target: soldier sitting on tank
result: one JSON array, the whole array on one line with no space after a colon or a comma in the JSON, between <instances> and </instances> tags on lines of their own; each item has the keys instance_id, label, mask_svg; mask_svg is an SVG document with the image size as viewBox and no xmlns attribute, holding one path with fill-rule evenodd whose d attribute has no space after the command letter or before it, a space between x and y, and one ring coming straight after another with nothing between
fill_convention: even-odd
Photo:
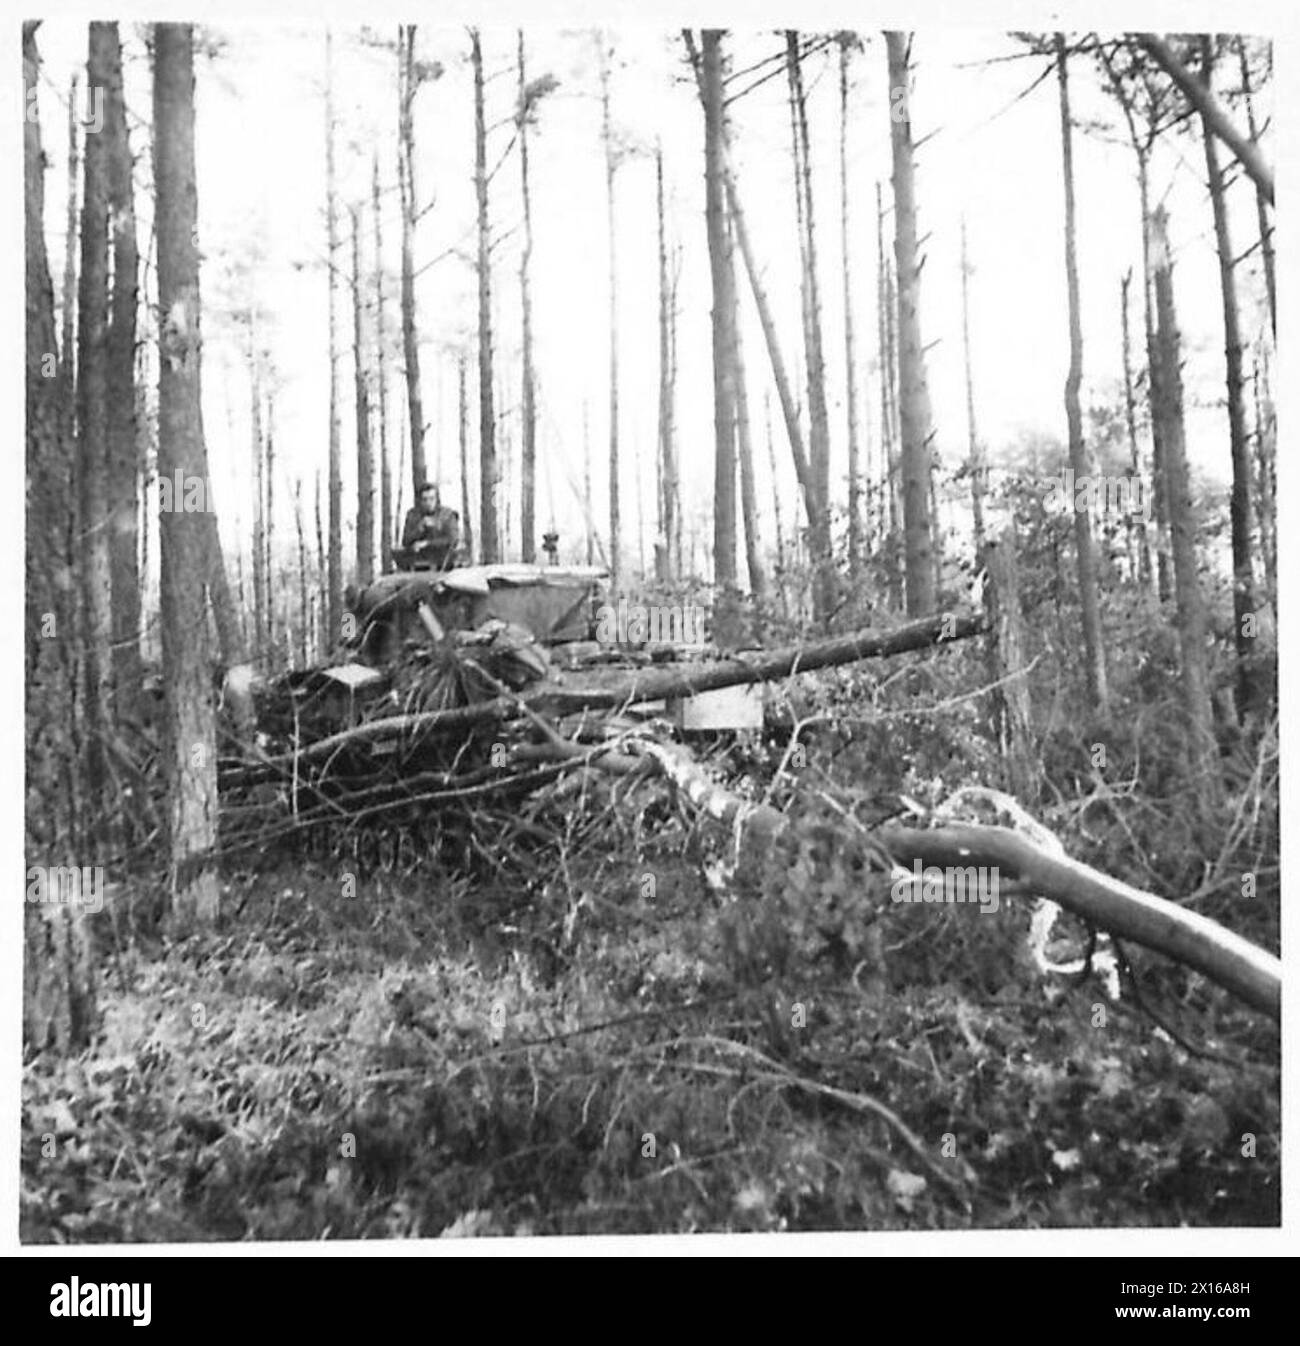
<instances>
[{"instance_id":1,"label":"soldier sitting on tank","mask_svg":"<svg viewBox=\"0 0 1300 1346\"><path fill-rule=\"evenodd\" d=\"M458 513L440 505L439 489L435 484L422 482L417 493L417 505L408 512L403 527L400 547L394 555L399 564L415 569L447 570L457 564L460 545L460 525Z\"/></svg>"}]
</instances>

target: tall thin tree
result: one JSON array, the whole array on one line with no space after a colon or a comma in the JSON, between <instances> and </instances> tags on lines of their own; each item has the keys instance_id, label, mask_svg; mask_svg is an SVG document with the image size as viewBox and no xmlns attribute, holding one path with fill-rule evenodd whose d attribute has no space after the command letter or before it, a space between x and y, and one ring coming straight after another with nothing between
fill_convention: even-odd
<instances>
[{"instance_id":1,"label":"tall thin tree","mask_svg":"<svg viewBox=\"0 0 1300 1346\"><path fill-rule=\"evenodd\" d=\"M399 134L398 172L401 215L401 316L412 474L412 480L416 489L426 478L424 438L425 428L420 373L420 362L414 264L414 228L419 215L415 166L414 98L422 81L431 69L435 76L441 69L417 62L414 54L416 25L409 24L400 26L398 70Z\"/></svg>"},{"instance_id":2,"label":"tall thin tree","mask_svg":"<svg viewBox=\"0 0 1300 1346\"><path fill-rule=\"evenodd\" d=\"M137 521L140 511L141 475L137 441L135 374L139 265L130 146L123 89L121 44L117 24L109 24L103 134L106 141L109 215L112 253L112 286L106 342L107 420L107 477L111 587L112 664L115 705L119 715L133 707L140 689L142 674L139 634L141 608Z\"/></svg>"},{"instance_id":3,"label":"tall thin tree","mask_svg":"<svg viewBox=\"0 0 1300 1346\"><path fill-rule=\"evenodd\" d=\"M889 89L902 91L901 102L891 94L890 122L895 213L895 245L897 284L899 396L904 539L904 575L907 611L912 617L932 613L936 604L931 511L931 451L932 419L920 325L919 300L921 263L918 252L913 143L911 130L910 33L887 31L886 40Z\"/></svg>"},{"instance_id":4,"label":"tall thin tree","mask_svg":"<svg viewBox=\"0 0 1300 1346\"><path fill-rule=\"evenodd\" d=\"M521 560L530 564L535 557L536 398L530 277L533 237L528 135L532 109L527 77L524 34L521 28L517 33L518 94L516 120L519 143L524 239L520 257L521 320L522 328L522 423L520 524L521 534Z\"/></svg>"},{"instance_id":5,"label":"tall thin tree","mask_svg":"<svg viewBox=\"0 0 1300 1346\"><path fill-rule=\"evenodd\" d=\"M164 767L168 785L168 834L173 912L180 918L211 919L216 913L220 892L208 859L217 835L217 769L215 724L204 600L207 552L202 513L173 508L161 514L161 620L165 708ZM154 111L158 300L164 318L159 331L159 476L184 479L205 477L200 398L201 336L194 138L194 82L192 26L160 22L154 29Z\"/></svg>"},{"instance_id":6,"label":"tall thin tree","mask_svg":"<svg viewBox=\"0 0 1300 1346\"><path fill-rule=\"evenodd\" d=\"M973 526L976 557L983 553L985 535L983 501L985 493L985 469L976 418L970 333L969 283L972 269L969 261L966 223L964 215L961 222L961 255L962 329L968 440L968 466L971 482Z\"/></svg>"},{"instance_id":7,"label":"tall thin tree","mask_svg":"<svg viewBox=\"0 0 1300 1346\"><path fill-rule=\"evenodd\" d=\"M89 808L97 812L105 803L107 741L111 696L111 639L110 518L107 502L108 439L108 388L109 142L103 134L85 137L78 323L77 418L77 471L81 564L82 658L83 662L86 747L86 789ZM105 89L109 83L116 37L112 24L96 22L90 24L87 79L89 89Z\"/></svg>"},{"instance_id":8,"label":"tall thin tree","mask_svg":"<svg viewBox=\"0 0 1300 1346\"><path fill-rule=\"evenodd\" d=\"M1217 140L1208 121L1202 115L1202 131L1207 178L1214 222L1223 318L1227 409L1232 470L1230 509L1237 699L1237 715L1244 720L1258 702L1254 679L1256 601L1252 538L1251 465L1244 399L1242 345L1233 248L1224 176L1220 167ZM1208 93L1213 97L1214 38L1207 34L1201 37L1201 74Z\"/></svg>"},{"instance_id":9,"label":"tall thin tree","mask_svg":"<svg viewBox=\"0 0 1300 1346\"><path fill-rule=\"evenodd\" d=\"M724 202L723 153L724 120L722 30L705 29L701 38L701 84L705 122L705 216L713 294L712 335L715 447L714 500L714 581L723 594L735 586L736 505L734 321L731 262Z\"/></svg>"},{"instance_id":10,"label":"tall thin tree","mask_svg":"<svg viewBox=\"0 0 1300 1346\"><path fill-rule=\"evenodd\" d=\"M388 423L386 298L379 163L377 153L372 159L372 214L374 230L375 312L374 356L378 410L380 493L380 546L381 568L385 573L392 568L392 553L394 537L394 518L391 464L389 454Z\"/></svg>"},{"instance_id":11,"label":"tall thin tree","mask_svg":"<svg viewBox=\"0 0 1300 1346\"><path fill-rule=\"evenodd\" d=\"M856 34L842 33L838 37L840 110L839 139L840 212L845 351L846 409L848 440L848 546L850 570L855 575L860 571L865 552L862 513L862 466L860 458L858 403L858 378L851 261L851 241L847 145L849 97L849 68L851 51L860 44Z\"/></svg>"},{"instance_id":12,"label":"tall thin tree","mask_svg":"<svg viewBox=\"0 0 1300 1346\"><path fill-rule=\"evenodd\" d=\"M477 208L478 349L480 432L480 547L482 563L490 564L501 560L498 513L498 473L493 376L493 344L491 278L491 243L483 57L479 30L473 28L470 33L474 88L475 126L475 185Z\"/></svg>"},{"instance_id":13,"label":"tall thin tree","mask_svg":"<svg viewBox=\"0 0 1300 1346\"><path fill-rule=\"evenodd\" d=\"M621 577L619 402L618 281L615 183L618 161L611 122L611 54L607 35L600 30L597 34L598 48L606 193L609 325L609 564L612 588L618 589Z\"/></svg>"},{"instance_id":14,"label":"tall thin tree","mask_svg":"<svg viewBox=\"0 0 1300 1346\"><path fill-rule=\"evenodd\" d=\"M359 585L367 585L374 579L374 514L373 453L371 444L368 363L365 347L363 316L363 285L361 265L361 208L355 205L351 208L352 252L353 339L358 504L356 535L356 578Z\"/></svg>"},{"instance_id":15,"label":"tall thin tree","mask_svg":"<svg viewBox=\"0 0 1300 1346\"><path fill-rule=\"evenodd\" d=\"M341 434L339 404L339 347L336 291L337 287L339 234L336 163L336 117L334 101L333 47L331 30L326 29L326 182L329 377L328 552L326 649L331 648L342 634L343 612Z\"/></svg>"},{"instance_id":16,"label":"tall thin tree","mask_svg":"<svg viewBox=\"0 0 1300 1346\"><path fill-rule=\"evenodd\" d=\"M1055 33L1054 44L1057 75L1065 205L1065 236L1064 243L1069 329L1070 362L1065 387L1065 407L1068 427L1069 459L1077 480L1090 476L1090 457L1084 437L1080 393L1082 378L1083 344L1077 257L1077 230L1073 152L1073 127L1069 99L1068 50L1064 34ZM1076 559L1082 617L1086 680L1090 699L1095 707L1104 709L1108 700L1107 672L1099 603L1097 568L1090 511L1084 506L1073 510Z\"/></svg>"}]
</instances>

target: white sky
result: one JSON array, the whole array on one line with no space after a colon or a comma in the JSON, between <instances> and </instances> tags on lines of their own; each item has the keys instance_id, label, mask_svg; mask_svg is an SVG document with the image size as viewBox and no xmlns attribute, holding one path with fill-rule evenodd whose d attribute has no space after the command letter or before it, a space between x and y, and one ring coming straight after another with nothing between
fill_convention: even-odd
<instances>
[{"instance_id":1,"label":"white sky","mask_svg":"<svg viewBox=\"0 0 1300 1346\"><path fill-rule=\"evenodd\" d=\"M940 456L949 468L965 457L966 431L960 336L959 221L966 216L972 263L972 333L979 427L993 454L1028 430L1064 438L1062 388L1068 361L1056 77L1015 102L1044 66L1038 57L982 65L1023 49L999 30L946 28L917 33L914 136L934 134L918 155L918 198L926 240L922 320ZM205 258L205 420L218 506L227 542L247 545L249 509L248 384L237 339L218 307L220 266L261 250L255 289L272 322L269 340L282 385L277 408L277 531L291 545L293 480L302 476L309 515L316 471L325 474L328 437L324 191L323 23L214 25L226 48L197 64L200 236ZM541 413L538 525L558 524L569 546L580 546L583 413L589 414L596 518L604 530L608 422L606 225L596 58L590 29L526 29L530 78L551 71L561 87L544 102L530 144L534 226L533 294ZM664 142L672 232L683 244L677 424L686 505L704 541L712 477L711 296L703 219L703 114L684 74L677 30L609 29L617 54L612 88L616 128L634 143ZM1199 139L1182 136L1156 159L1152 192L1170 208L1193 462L1221 481L1229 472L1218 279ZM656 230L653 157L632 159L617 175L624 548L636 566L636 472L644 482L646 556L651 555L658 375ZM1086 399L1110 397L1120 374L1119 278L1141 255L1132 152L1075 131ZM420 28L417 54L446 68L416 99L417 175L422 204L435 197L417 232L417 269L452 248L474 252L472 80L463 28ZM732 106L740 186L790 366L801 367L797 258L784 75ZM878 440L875 182L890 199L884 42L873 32L853 63L849 130L853 265L861 416L873 444ZM342 202L369 201L371 153L380 156L391 321L396 331L399 228L395 184L396 57L360 46L360 30L333 25ZM455 349L469 354L472 444L476 453L475 281L469 262L449 255L418 281L428 459L458 505ZM824 338L830 382L834 469L842 500L846 449L838 164L838 73L834 51L808 62ZM518 456L518 159L513 154L493 181L494 274L502 432ZM59 19L43 24L41 114L48 158L47 223L56 288L62 262L65 114L57 96L85 55L85 23ZM149 187L149 70L139 30L123 23L138 183ZM767 539L772 539L769 474L761 434L767 355L741 272L747 358ZM507 119L515 98L514 29L484 29L490 124ZM350 347L340 365L346 520L352 521L355 468ZM1072 85L1076 120L1115 116L1088 62L1074 62ZM736 69L780 48L773 31L737 30L727 41ZM1242 252L1256 240L1253 198L1244 181L1231 192L1235 245ZM780 496L788 529L797 489L773 395ZM1254 332L1262 288L1257 255L1240 268L1247 333ZM388 363L393 469L405 393L397 360ZM340 290L340 339L351 343L350 296ZM494 163L511 135L499 126L488 149ZM507 538L517 543L517 501L509 501ZM1134 304L1135 363L1140 364L1141 314ZM517 494L517 467L507 467L506 491ZM340 262L350 257L346 210ZM373 256L367 219L362 265Z\"/></svg>"}]
</instances>

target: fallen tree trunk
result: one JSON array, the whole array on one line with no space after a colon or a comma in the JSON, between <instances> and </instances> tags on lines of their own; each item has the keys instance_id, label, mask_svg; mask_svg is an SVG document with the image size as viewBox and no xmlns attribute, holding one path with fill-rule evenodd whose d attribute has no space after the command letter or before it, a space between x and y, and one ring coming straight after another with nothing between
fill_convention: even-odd
<instances>
[{"instance_id":1,"label":"fallen tree trunk","mask_svg":"<svg viewBox=\"0 0 1300 1346\"><path fill-rule=\"evenodd\" d=\"M869 834L901 867L910 869L918 859L923 867L997 867L1000 878L1019 883L1103 930L1162 954L1201 973L1249 1005L1280 1021L1281 960L1212 920L1043 847L1024 834L1004 827L954 823L931 831L889 823ZM739 852L751 863L785 826L785 816L770 806L752 804L711 779L683 748L649 745L645 749L672 783L699 810L732 831Z\"/></svg>"},{"instance_id":2,"label":"fallen tree trunk","mask_svg":"<svg viewBox=\"0 0 1300 1346\"><path fill-rule=\"evenodd\" d=\"M878 830L876 838L900 864L920 859L923 866L997 866L1000 875L1017 880L1100 929L1166 955L1198 971L1256 1009L1280 1020L1281 960L1208 918L1116 879L1067 856L1055 856L1020 833L1007 828L965 824L925 830L889 825Z\"/></svg>"},{"instance_id":3,"label":"fallen tree trunk","mask_svg":"<svg viewBox=\"0 0 1300 1346\"><path fill-rule=\"evenodd\" d=\"M604 687L566 688L546 683L526 694L499 696L459 707L374 719L322 739L298 751L263 761L261 768L292 768L293 764L320 760L351 747L425 736L436 732L457 731L530 713L566 714L586 709L613 710L648 701L688 697L705 691L775 680L816 669L917 650L986 632L988 620L982 611L962 615L940 614L914 621L887 633L870 629L805 645L789 647L750 662L736 657L700 665L653 669Z\"/></svg>"}]
</instances>

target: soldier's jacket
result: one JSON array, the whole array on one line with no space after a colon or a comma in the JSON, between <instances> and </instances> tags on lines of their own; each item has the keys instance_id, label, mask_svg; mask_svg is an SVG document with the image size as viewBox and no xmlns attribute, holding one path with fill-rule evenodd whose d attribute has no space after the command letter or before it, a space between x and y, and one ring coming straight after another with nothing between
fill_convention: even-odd
<instances>
[{"instance_id":1,"label":"soldier's jacket","mask_svg":"<svg viewBox=\"0 0 1300 1346\"><path fill-rule=\"evenodd\" d=\"M460 540L459 516L457 512L441 505L430 515L423 514L418 506L408 511L402 533L401 548L409 548L421 542L428 544L428 551L449 555L458 547Z\"/></svg>"}]
</instances>

